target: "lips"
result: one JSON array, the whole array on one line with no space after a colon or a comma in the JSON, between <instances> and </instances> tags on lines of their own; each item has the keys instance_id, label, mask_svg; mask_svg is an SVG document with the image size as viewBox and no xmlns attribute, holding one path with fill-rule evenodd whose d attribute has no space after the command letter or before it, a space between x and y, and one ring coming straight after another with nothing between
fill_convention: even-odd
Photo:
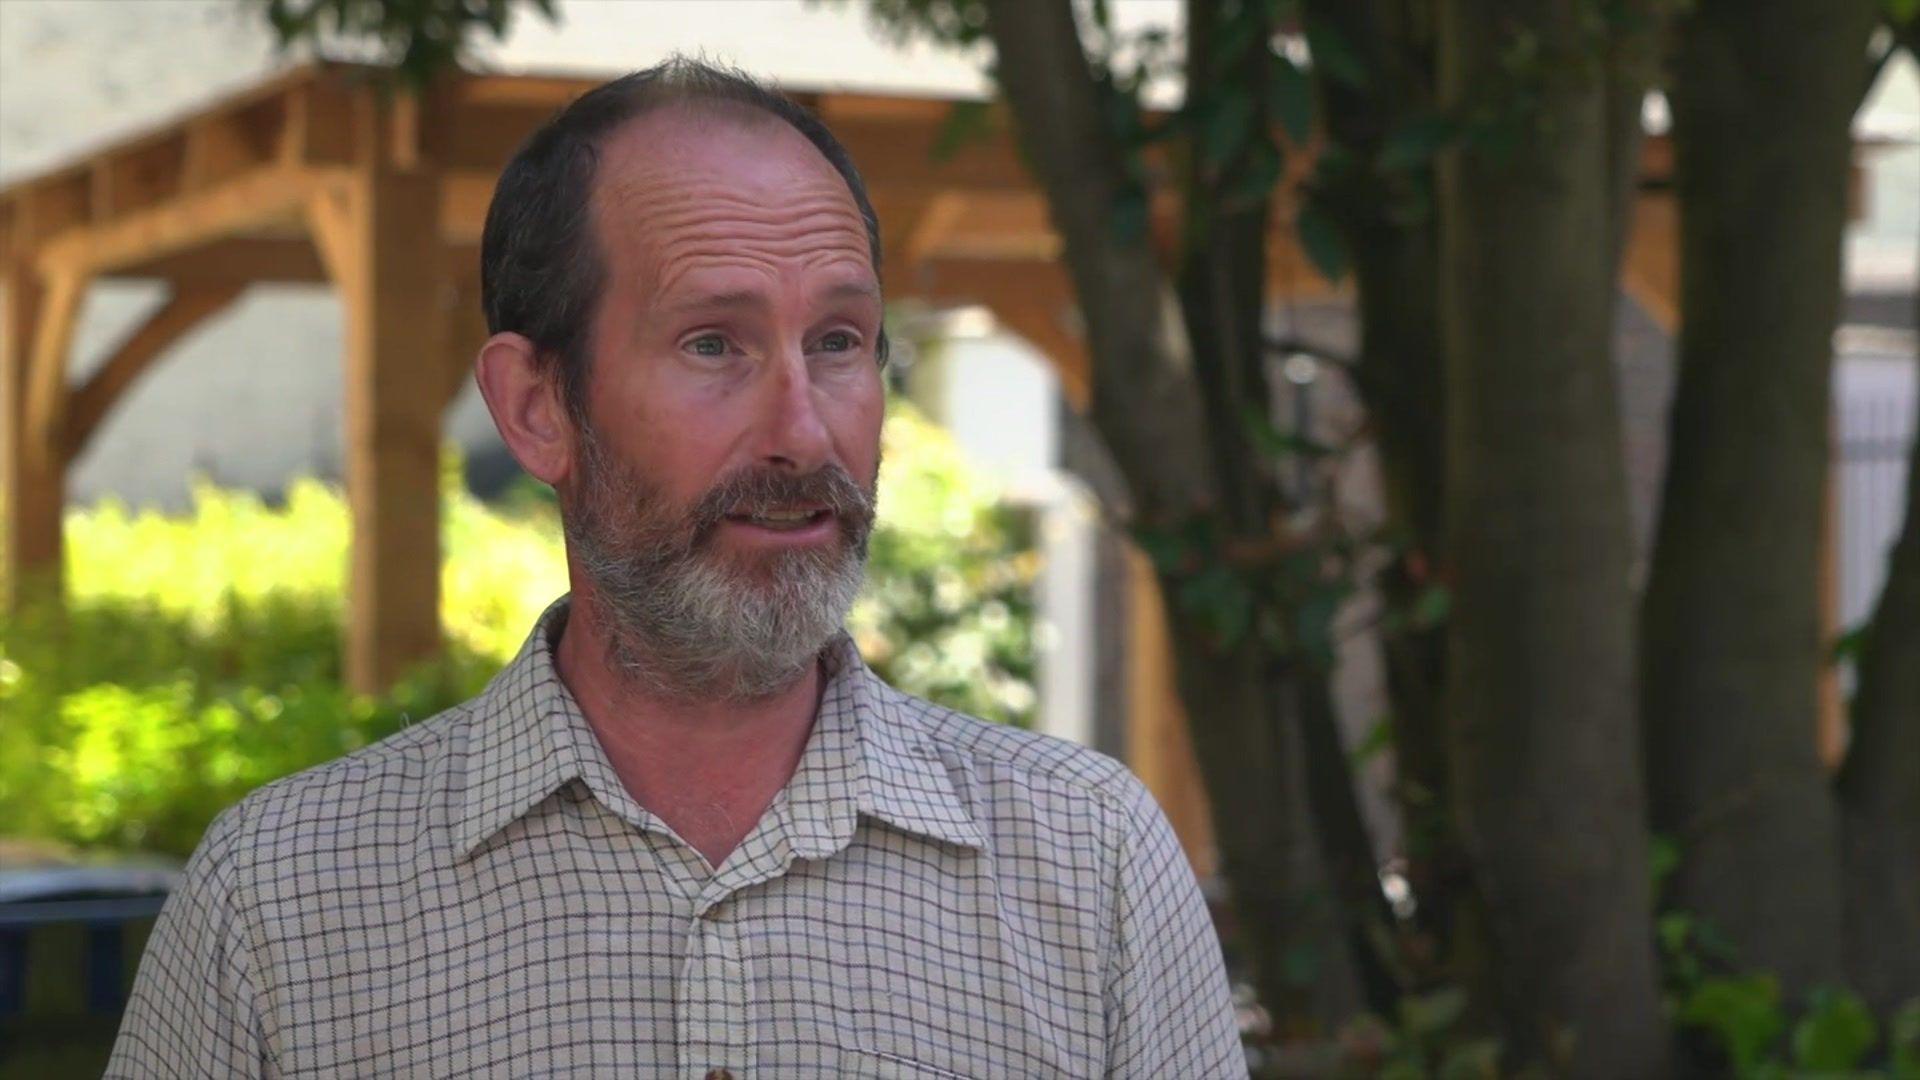
<instances>
[{"instance_id":1,"label":"lips","mask_svg":"<svg viewBox=\"0 0 1920 1080\"><path fill-rule=\"evenodd\" d=\"M816 506L764 507L750 511L728 514L726 519L776 531L790 531L806 528L822 521L832 513L828 508Z\"/></svg>"}]
</instances>

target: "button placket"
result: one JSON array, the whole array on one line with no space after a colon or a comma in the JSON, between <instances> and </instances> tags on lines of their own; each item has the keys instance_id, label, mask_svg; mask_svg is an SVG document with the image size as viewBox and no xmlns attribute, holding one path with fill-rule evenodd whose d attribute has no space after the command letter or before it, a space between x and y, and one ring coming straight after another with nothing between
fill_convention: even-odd
<instances>
[{"instance_id":1,"label":"button placket","mask_svg":"<svg viewBox=\"0 0 1920 1080\"><path fill-rule=\"evenodd\" d=\"M750 992L746 968L735 931L722 906L708 904L698 910L689 929L687 960L680 982L676 1010L681 1062L694 1076L730 1078L741 1075L749 1068L749 1008Z\"/></svg>"}]
</instances>

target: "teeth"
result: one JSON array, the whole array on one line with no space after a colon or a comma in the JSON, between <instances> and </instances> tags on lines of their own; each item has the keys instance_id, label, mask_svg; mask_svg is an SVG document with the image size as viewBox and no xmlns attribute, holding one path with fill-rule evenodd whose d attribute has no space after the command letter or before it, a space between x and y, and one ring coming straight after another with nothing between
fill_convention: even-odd
<instances>
[{"instance_id":1,"label":"teeth","mask_svg":"<svg viewBox=\"0 0 1920 1080\"><path fill-rule=\"evenodd\" d=\"M754 520L775 523L789 524L803 522L812 518L815 512L806 510L771 510L754 515Z\"/></svg>"}]
</instances>

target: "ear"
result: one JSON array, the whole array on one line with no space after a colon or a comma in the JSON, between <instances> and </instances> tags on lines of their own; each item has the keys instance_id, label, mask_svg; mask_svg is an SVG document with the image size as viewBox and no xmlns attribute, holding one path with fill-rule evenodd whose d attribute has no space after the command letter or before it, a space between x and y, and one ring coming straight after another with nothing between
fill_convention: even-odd
<instances>
[{"instance_id":1,"label":"ear","mask_svg":"<svg viewBox=\"0 0 1920 1080\"><path fill-rule=\"evenodd\" d=\"M574 436L572 420L566 408L558 380L541 374L537 361L537 350L528 337L505 331L488 338L475 359L476 379L493 419L510 453L529 474L555 488L562 486L573 468Z\"/></svg>"}]
</instances>

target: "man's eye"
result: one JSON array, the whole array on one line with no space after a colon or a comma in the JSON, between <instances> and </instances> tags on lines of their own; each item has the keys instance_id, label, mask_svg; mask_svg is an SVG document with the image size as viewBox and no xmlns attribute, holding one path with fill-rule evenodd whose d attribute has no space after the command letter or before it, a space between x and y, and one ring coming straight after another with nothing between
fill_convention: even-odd
<instances>
[{"instance_id":1,"label":"man's eye","mask_svg":"<svg viewBox=\"0 0 1920 1080\"><path fill-rule=\"evenodd\" d=\"M727 346L724 338L716 334L705 334L689 341L687 347L697 355L711 357L720 357L726 354Z\"/></svg>"},{"instance_id":2,"label":"man's eye","mask_svg":"<svg viewBox=\"0 0 1920 1080\"><path fill-rule=\"evenodd\" d=\"M820 347L823 351L834 352L850 351L856 347L854 336L844 331L833 331L823 336L820 341Z\"/></svg>"}]
</instances>

